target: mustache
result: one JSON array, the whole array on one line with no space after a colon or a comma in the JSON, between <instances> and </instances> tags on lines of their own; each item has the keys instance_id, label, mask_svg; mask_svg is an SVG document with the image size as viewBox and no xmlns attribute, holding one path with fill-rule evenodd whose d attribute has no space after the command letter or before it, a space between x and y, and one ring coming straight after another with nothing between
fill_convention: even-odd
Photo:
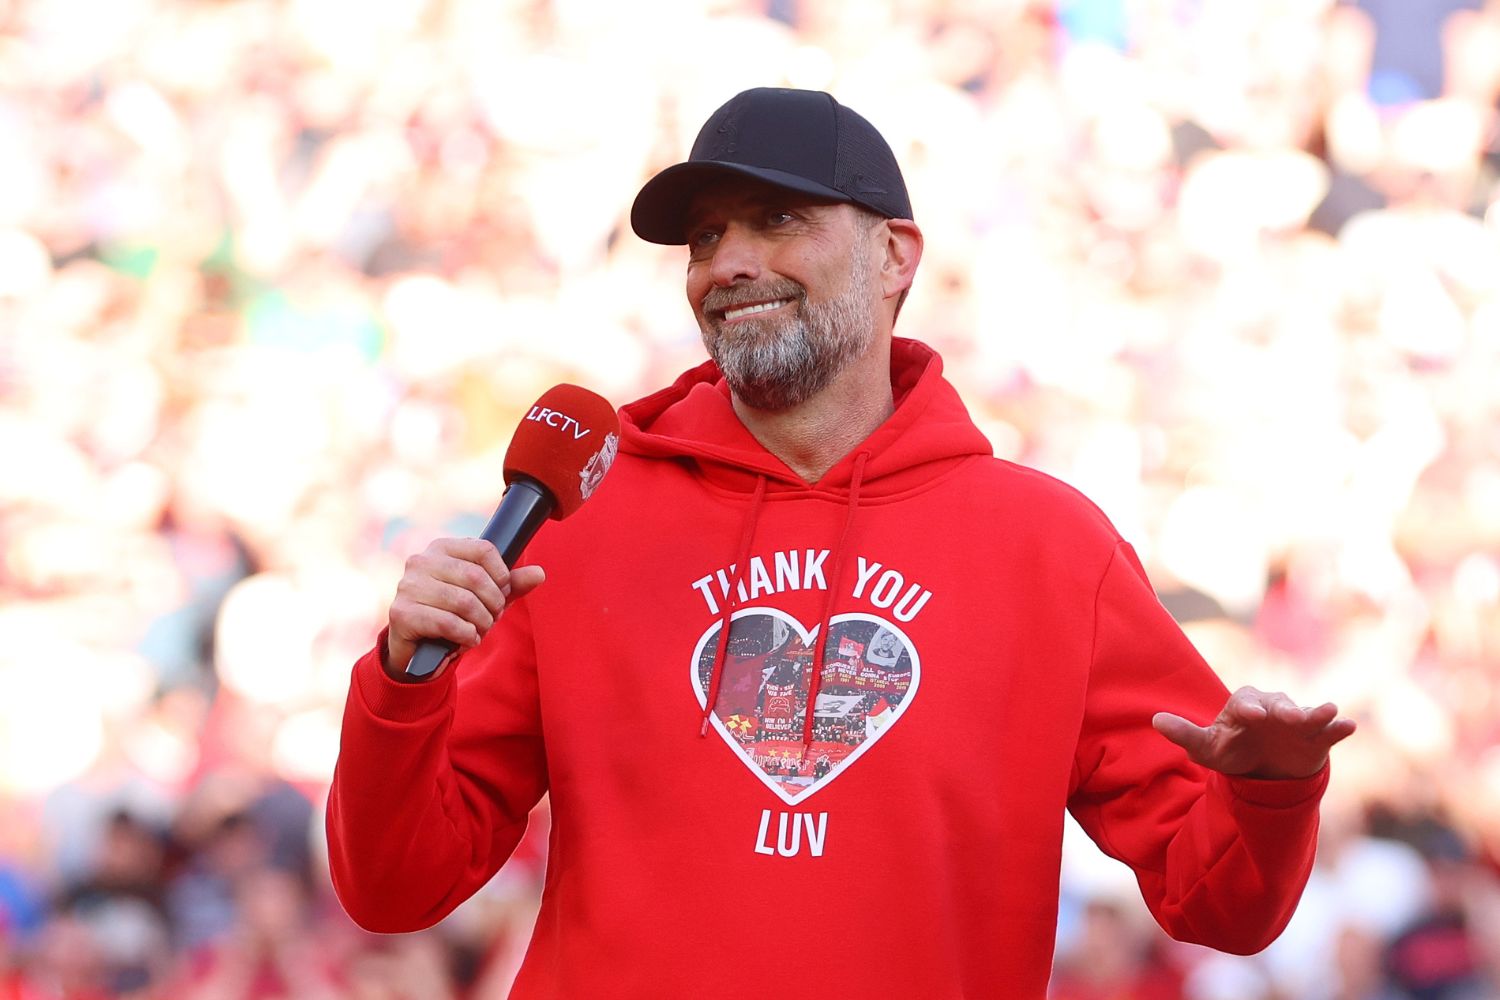
<instances>
[{"instance_id":1,"label":"mustache","mask_svg":"<svg viewBox=\"0 0 1500 1000\"><path fill-rule=\"evenodd\" d=\"M792 279L779 279L774 281L753 285L738 285L733 287L712 289L704 298L702 308L704 312L721 312L744 305L778 299L790 299L801 300L805 298L806 288Z\"/></svg>"}]
</instances>

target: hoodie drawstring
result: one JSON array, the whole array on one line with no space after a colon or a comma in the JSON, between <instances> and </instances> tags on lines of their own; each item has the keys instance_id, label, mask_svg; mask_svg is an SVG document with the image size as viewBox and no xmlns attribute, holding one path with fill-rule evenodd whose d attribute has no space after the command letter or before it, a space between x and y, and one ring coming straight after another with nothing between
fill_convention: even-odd
<instances>
[{"instance_id":1,"label":"hoodie drawstring","mask_svg":"<svg viewBox=\"0 0 1500 1000\"><path fill-rule=\"evenodd\" d=\"M861 451L856 457L850 483L848 504L843 526L833 553L820 623L814 634L816 639L806 702L802 740L804 757L812 741L816 702L820 690L834 599L841 577L847 541L857 512L863 475L869 452ZM730 585L722 606L714 663L705 699L699 737L706 737L711 717L716 704L728 651L733 611L740 604L738 594L746 575L755 532L766 492L766 479L762 474L759 478L747 512Z\"/></svg>"},{"instance_id":2,"label":"hoodie drawstring","mask_svg":"<svg viewBox=\"0 0 1500 1000\"><path fill-rule=\"evenodd\" d=\"M722 607L714 666L706 695L699 737L706 737L711 716L716 704L728 649L731 627L732 611L739 604L738 595L746 575L751 547L760 511L766 492L766 476L760 475L746 516L737 558L734 564L734 575Z\"/></svg>"},{"instance_id":3,"label":"hoodie drawstring","mask_svg":"<svg viewBox=\"0 0 1500 1000\"><path fill-rule=\"evenodd\" d=\"M870 452L862 451L857 455L851 478L846 516L833 556L833 560L827 580L828 586L825 596L822 617L817 632L811 677L809 681L802 742L804 757L812 741L816 702L821 685L826 646L830 640L829 630L834 597L839 585L847 540L856 514L864 468Z\"/></svg>"}]
</instances>

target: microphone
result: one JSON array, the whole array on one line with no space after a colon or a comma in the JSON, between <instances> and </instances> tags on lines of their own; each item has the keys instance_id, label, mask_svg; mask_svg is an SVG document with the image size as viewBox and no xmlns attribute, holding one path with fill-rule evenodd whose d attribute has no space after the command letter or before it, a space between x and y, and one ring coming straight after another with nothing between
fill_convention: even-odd
<instances>
[{"instance_id":1,"label":"microphone","mask_svg":"<svg viewBox=\"0 0 1500 1000\"><path fill-rule=\"evenodd\" d=\"M577 511L598 487L617 454L619 422L614 407L600 395L569 383L550 388L527 412L507 449L503 469L507 486L500 503L480 537L495 545L507 567L511 566L548 517L559 521ZM411 680L430 676L457 646L447 640L432 638L421 641L404 672Z\"/></svg>"}]
</instances>

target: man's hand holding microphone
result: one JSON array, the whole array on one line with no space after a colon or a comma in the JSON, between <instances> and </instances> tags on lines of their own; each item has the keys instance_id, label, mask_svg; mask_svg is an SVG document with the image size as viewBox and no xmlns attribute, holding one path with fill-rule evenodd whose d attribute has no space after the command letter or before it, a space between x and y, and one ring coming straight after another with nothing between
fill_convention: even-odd
<instances>
[{"instance_id":1,"label":"man's hand holding microphone","mask_svg":"<svg viewBox=\"0 0 1500 1000\"><path fill-rule=\"evenodd\" d=\"M390 610L384 664L391 678L415 683L441 675L453 652L475 647L509 605L540 585L546 577L540 566L510 568L546 518L561 520L576 511L597 489L618 450L618 420L614 408L600 396L576 386L564 384L549 389L528 411L513 437L503 464L507 488L494 515L478 538L439 538L408 559Z\"/></svg>"}]
</instances>

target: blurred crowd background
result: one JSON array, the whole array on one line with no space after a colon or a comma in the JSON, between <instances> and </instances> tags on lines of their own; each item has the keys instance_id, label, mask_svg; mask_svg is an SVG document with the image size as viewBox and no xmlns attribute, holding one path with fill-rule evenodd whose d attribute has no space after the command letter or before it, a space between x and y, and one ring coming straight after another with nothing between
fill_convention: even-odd
<instances>
[{"instance_id":1,"label":"blurred crowd background","mask_svg":"<svg viewBox=\"0 0 1500 1000\"><path fill-rule=\"evenodd\" d=\"M897 331L934 343L997 452L1079 485L1139 549L1169 606L1228 683L1285 689L1306 703L1335 699L1362 727L1337 753L1318 869L1289 932L1262 956L1234 959L1164 941L1116 864L1069 839L1053 995L1060 1000L1470 1000L1500 996L1500 137L1500 3L1477 0L736 0L0 0L0 998L502 998L527 937L545 854L545 812L516 860L480 895L431 932L383 939L352 927L328 891L320 818L350 665L375 637L405 558L439 534L474 533L494 506L508 433L542 388L574 380L623 403L663 384L703 355L682 291L682 250L642 244L627 227L628 204L645 177L683 156L705 116L740 88L768 83L829 89L881 127L903 161L928 252Z\"/></svg>"}]
</instances>

